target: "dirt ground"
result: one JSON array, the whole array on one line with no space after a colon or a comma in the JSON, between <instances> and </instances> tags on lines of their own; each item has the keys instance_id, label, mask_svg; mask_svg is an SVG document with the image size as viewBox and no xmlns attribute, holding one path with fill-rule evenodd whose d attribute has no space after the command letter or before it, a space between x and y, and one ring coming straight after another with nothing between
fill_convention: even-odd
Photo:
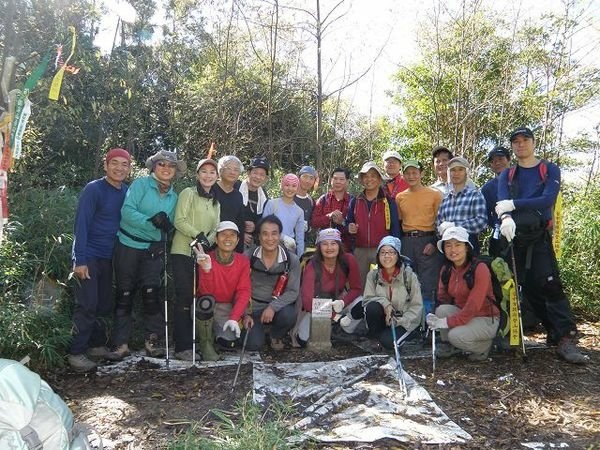
<instances>
[{"instance_id":1,"label":"dirt ground","mask_svg":"<svg viewBox=\"0 0 600 450\"><path fill-rule=\"evenodd\" d=\"M472 441L461 445L430 446L417 443L404 444L393 441L381 441L371 444L349 443L337 446L309 444L311 448L349 448L372 449L378 448L499 449L520 449L524 442L541 442L559 447L564 443L571 449L600 449L600 323L582 323L580 327L581 335L580 345L591 358L589 365L576 366L561 362L551 348L530 348L526 362L511 354L495 354L488 362L472 363L461 357L438 361L435 378L431 373L431 357L404 360L404 367L430 394L447 415L473 437ZM124 373L79 375L67 370L46 375L45 379L70 406L77 420L90 425L102 436L106 449L162 449L178 434L186 431L192 423L200 423L200 430L209 436L214 423L213 409L229 411L252 390L252 364L243 364L235 393L230 389L236 370L236 366L159 371L155 364L143 359ZM265 350L261 355L264 362L333 361L369 353L346 341L334 341L333 351L325 357L302 350L291 349L278 354ZM543 334L533 334L530 339L543 342Z\"/></svg>"}]
</instances>

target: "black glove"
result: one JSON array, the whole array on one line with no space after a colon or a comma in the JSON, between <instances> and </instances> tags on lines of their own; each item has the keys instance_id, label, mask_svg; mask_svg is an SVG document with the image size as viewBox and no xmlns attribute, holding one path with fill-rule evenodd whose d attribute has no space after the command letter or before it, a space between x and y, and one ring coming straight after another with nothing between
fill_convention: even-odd
<instances>
[{"instance_id":1,"label":"black glove","mask_svg":"<svg viewBox=\"0 0 600 450\"><path fill-rule=\"evenodd\" d=\"M163 210L153 216L149 219L156 228L165 232L168 233L173 229L173 225L171 223L167 214Z\"/></svg>"},{"instance_id":2,"label":"black glove","mask_svg":"<svg viewBox=\"0 0 600 450\"><path fill-rule=\"evenodd\" d=\"M195 243L201 245L205 253L206 253L210 250L211 245L207 238L203 232L200 232L195 238Z\"/></svg>"}]
</instances>

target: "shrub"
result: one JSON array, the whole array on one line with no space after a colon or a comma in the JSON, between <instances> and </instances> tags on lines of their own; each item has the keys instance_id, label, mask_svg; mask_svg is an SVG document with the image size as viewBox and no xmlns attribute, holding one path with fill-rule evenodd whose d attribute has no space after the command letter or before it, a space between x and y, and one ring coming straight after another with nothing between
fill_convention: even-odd
<instances>
[{"instance_id":1,"label":"shrub","mask_svg":"<svg viewBox=\"0 0 600 450\"><path fill-rule=\"evenodd\" d=\"M559 262L562 280L569 295L573 306L576 311L586 316L587 320L596 320L600 317L600 180L597 180L584 191L580 191L571 198L566 198L563 223L563 229L561 247L562 252Z\"/></svg>"}]
</instances>

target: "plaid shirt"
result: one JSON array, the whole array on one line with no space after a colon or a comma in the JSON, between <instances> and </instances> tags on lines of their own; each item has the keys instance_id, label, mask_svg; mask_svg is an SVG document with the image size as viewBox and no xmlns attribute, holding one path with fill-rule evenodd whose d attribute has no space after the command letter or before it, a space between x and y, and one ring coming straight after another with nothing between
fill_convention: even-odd
<instances>
[{"instance_id":1,"label":"plaid shirt","mask_svg":"<svg viewBox=\"0 0 600 450\"><path fill-rule=\"evenodd\" d=\"M485 199L479 190L468 185L457 193L452 190L445 196L440 206L436 222L436 227L446 221L455 223L455 226L459 226L463 227L471 234L476 234L484 230L487 224L487 216Z\"/></svg>"}]
</instances>

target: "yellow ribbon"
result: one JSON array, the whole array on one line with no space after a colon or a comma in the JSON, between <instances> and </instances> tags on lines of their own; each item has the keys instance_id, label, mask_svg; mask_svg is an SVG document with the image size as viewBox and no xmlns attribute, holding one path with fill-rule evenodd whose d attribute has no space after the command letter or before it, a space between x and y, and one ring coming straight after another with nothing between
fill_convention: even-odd
<instances>
[{"instance_id":1,"label":"yellow ribbon","mask_svg":"<svg viewBox=\"0 0 600 450\"><path fill-rule=\"evenodd\" d=\"M521 337L520 334L520 323L518 299L516 288L514 281L511 279L506 282L505 286L509 285L510 293L510 306L509 311L510 333L510 337L509 341L511 346L519 346Z\"/></svg>"},{"instance_id":2,"label":"yellow ribbon","mask_svg":"<svg viewBox=\"0 0 600 450\"><path fill-rule=\"evenodd\" d=\"M561 242L563 227L562 229L563 206L563 197L561 192L559 191L554 207L553 212L553 229L552 244L557 258L560 258L561 254Z\"/></svg>"},{"instance_id":3,"label":"yellow ribbon","mask_svg":"<svg viewBox=\"0 0 600 450\"><path fill-rule=\"evenodd\" d=\"M76 44L76 30L72 25L67 28L72 35L72 41L70 54L64 63L54 77L51 85L48 98L51 100L58 100L59 95L64 75L65 69L73 55L75 50Z\"/></svg>"}]
</instances>

